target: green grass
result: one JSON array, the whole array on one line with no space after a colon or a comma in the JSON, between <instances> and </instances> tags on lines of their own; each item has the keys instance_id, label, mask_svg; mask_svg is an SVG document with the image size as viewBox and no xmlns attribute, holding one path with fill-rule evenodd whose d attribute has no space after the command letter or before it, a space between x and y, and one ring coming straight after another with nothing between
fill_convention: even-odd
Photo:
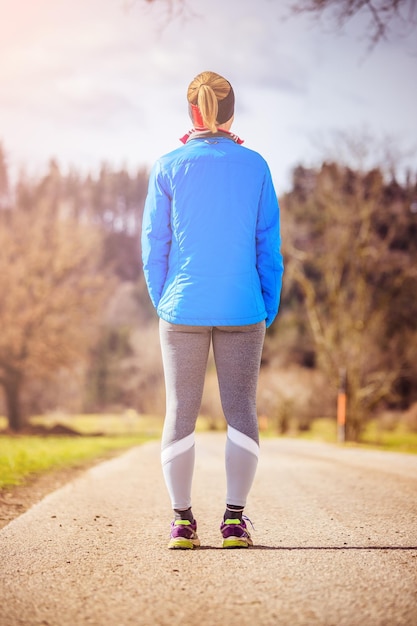
<instances>
[{"instance_id":1,"label":"green grass","mask_svg":"<svg viewBox=\"0 0 417 626\"><path fill-rule=\"evenodd\" d=\"M162 428L162 419L149 416L141 416L129 415L92 415L54 418L53 416L35 417L30 420L30 424L50 427L57 423L63 424L82 434L83 436L58 435L60 436L16 435L10 436L6 434L0 435L0 488L22 484L31 476L56 469L72 467L100 458L112 452L129 448L159 436ZM0 417L0 430L4 430L7 424L5 419ZM95 435L101 432L101 436Z\"/></svg>"},{"instance_id":2,"label":"green grass","mask_svg":"<svg viewBox=\"0 0 417 626\"><path fill-rule=\"evenodd\" d=\"M417 433L411 432L404 427L401 423L392 430L382 430L376 421L368 423L362 438L361 445L391 451L403 452L417 454Z\"/></svg>"},{"instance_id":3,"label":"green grass","mask_svg":"<svg viewBox=\"0 0 417 626\"><path fill-rule=\"evenodd\" d=\"M322 441L332 443L336 442L337 438L337 430L336 421L331 419L325 418L315 419L312 423L310 430L301 432L297 435L299 438L311 440Z\"/></svg>"},{"instance_id":4,"label":"green grass","mask_svg":"<svg viewBox=\"0 0 417 626\"><path fill-rule=\"evenodd\" d=\"M417 433L413 433L406 429L404 425L400 423L393 430L382 430L376 419L368 423L363 432L360 443L352 443L350 442L344 445L372 448L384 450L417 454ZM299 434L298 437L310 440L316 440L333 443L337 442L337 429L335 420L323 418L324 419L318 419L313 422L310 430Z\"/></svg>"},{"instance_id":5,"label":"green grass","mask_svg":"<svg viewBox=\"0 0 417 626\"><path fill-rule=\"evenodd\" d=\"M28 477L37 474L53 469L76 466L83 462L92 460L100 457L111 451L126 449L133 446L139 445L150 438L144 435L133 435L135 436L105 437L82 437L52 436L48 437L30 436L13 437L5 436L0 437L0 489L9 486L22 484Z\"/></svg>"}]
</instances>

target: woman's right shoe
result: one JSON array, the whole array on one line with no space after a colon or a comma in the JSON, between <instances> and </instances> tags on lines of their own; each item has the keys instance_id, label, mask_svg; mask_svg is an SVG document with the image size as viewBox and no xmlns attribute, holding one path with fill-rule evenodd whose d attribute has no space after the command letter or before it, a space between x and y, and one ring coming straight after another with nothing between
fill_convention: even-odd
<instances>
[{"instance_id":1,"label":"woman's right shoe","mask_svg":"<svg viewBox=\"0 0 417 626\"><path fill-rule=\"evenodd\" d=\"M223 538L223 548L247 548L254 545L252 540L244 519L225 519L219 528Z\"/></svg>"},{"instance_id":2,"label":"woman's right shoe","mask_svg":"<svg viewBox=\"0 0 417 626\"><path fill-rule=\"evenodd\" d=\"M195 519L192 523L188 520L174 520L171 524L171 529L170 540L168 546L169 549L192 549L201 545L197 533L197 523Z\"/></svg>"}]
</instances>

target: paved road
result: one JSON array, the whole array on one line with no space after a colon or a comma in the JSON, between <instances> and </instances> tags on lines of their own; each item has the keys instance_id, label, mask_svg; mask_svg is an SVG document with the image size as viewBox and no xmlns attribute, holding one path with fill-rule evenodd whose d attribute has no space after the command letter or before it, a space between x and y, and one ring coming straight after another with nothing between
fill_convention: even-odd
<instances>
[{"instance_id":1,"label":"paved road","mask_svg":"<svg viewBox=\"0 0 417 626\"><path fill-rule=\"evenodd\" d=\"M155 441L93 468L78 479L55 492L0 531L0 626L111 626L196 625L215 626L229 624L249 625L410 626L417 625L417 457L352 449L290 440L263 441L260 465L247 512L256 525L254 549L229 551L220 549L219 521L223 511L224 478L223 473L224 434L199 435L194 490L194 507L203 548L191 552L166 550L171 514L159 467L159 445Z\"/></svg>"}]
</instances>

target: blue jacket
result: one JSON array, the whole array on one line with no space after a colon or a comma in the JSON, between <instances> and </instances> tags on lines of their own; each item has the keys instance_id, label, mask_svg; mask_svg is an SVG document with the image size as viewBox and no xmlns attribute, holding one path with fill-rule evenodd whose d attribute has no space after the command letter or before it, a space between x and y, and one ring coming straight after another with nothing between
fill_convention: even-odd
<instances>
[{"instance_id":1,"label":"blue jacket","mask_svg":"<svg viewBox=\"0 0 417 626\"><path fill-rule=\"evenodd\" d=\"M267 163L258 153L243 147L227 136L216 136L192 138L185 145L160 158L152 169L144 212L142 231L142 254L145 278L150 296L159 316L166 321L176 324L214 326L253 324L265 320L268 327L278 312L283 270L283 263L280 247L279 206Z\"/></svg>"}]
</instances>

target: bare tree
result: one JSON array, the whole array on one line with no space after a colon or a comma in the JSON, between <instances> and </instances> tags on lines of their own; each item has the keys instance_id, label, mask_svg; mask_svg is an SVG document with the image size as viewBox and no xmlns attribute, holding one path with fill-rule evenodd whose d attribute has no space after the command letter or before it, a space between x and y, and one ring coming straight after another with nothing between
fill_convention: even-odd
<instances>
[{"instance_id":1,"label":"bare tree","mask_svg":"<svg viewBox=\"0 0 417 626\"><path fill-rule=\"evenodd\" d=\"M0 215L0 291L2 295L0 306L0 384L4 389L9 427L18 432L24 423L21 406L21 392L24 384L31 378L42 378L56 372L61 368L74 366L84 357L94 338L97 318L112 282L98 271L101 255L101 237L98 232L69 218L63 218L49 206L42 204L29 212L19 209L3 210Z\"/></svg>"},{"instance_id":2,"label":"bare tree","mask_svg":"<svg viewBox=\"0 0 417 626\"><path fill-rule=\"evenodd\" d=\"M368 16L368 20L366 36L372 47L383 39L389 36L394 29L403 33L410 33L417 26L417 0L294 0L291 4L292 10L297 14L306 13L318 18L325 16L330 16L332 22L336 29L342 28L353 18L361 13Z\"/></svg>"},{"instance_id":3,"label":"bare tree","mask_svg":"<svg viewBox=\"0 0 417 626\"><path fill-rule=\"evenodd\" d=\"M387 214L386 189L382 174L377 170L366 173L356 172L338 164L324 164L319 171L299 169L295 174L294 191L282 199L287 263L287 281L293 280L301 291L317 353L319 366L325 372L330 384L336 389L340 370L347 369L349 388L349 414L348 437L355 440L359 438L366 419L382 399L389 399L392 394L394 382L401 376L404 364L401 358L392 359L396 336L394 331L388 332L390 300L395 292L403 286L417 288L417 273L405 245L397 246L399 217ZM408 204L394 201L397 213L409 213Z\"/></svg>"},{"instance_id":4,"label":"bare tree","mask_svg":"<svg viewBox=\"0 0 417 626\"><path fill-rule=\"evenodd\" d=\"M417 0L289 0L290 11L294 14L308 14L318 19L329 16L331 24L333 29L340 30L353 18L361 13L369 17L365 37L369 41L371 48L394 31L409 35L417 25ZM168 20L189 13L192 5L191 0L139 0L149 4L163 4L168 14ZM125 0L125 6L129 7L135 4L138 0ZM282 6L278 7L278 3L271 3L271 10L282 10Z\"/></svg>"}]
</instances>

